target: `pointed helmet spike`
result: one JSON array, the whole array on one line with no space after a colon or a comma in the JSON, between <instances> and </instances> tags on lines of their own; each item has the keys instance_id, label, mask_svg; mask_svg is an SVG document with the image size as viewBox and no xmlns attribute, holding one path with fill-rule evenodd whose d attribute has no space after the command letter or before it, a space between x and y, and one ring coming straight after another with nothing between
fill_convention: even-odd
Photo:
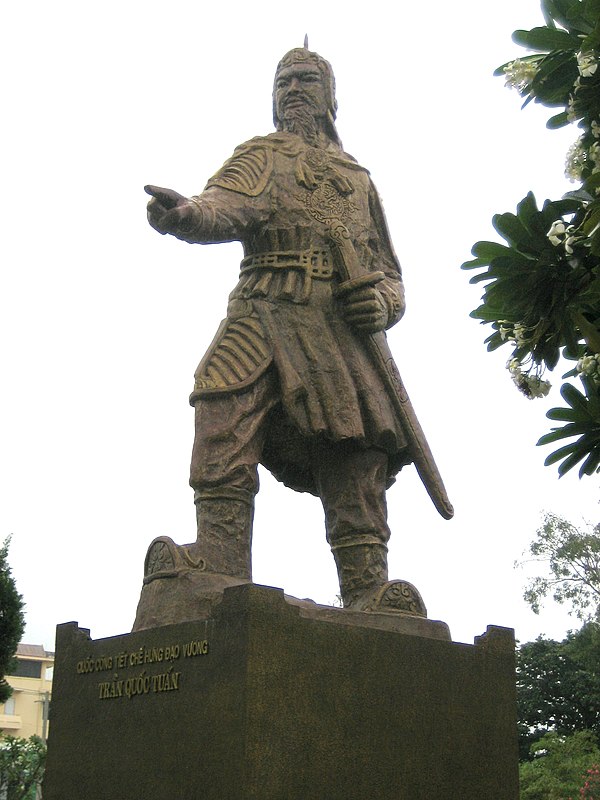
<instances>
[{"instance_id":1,"label":"pointed helmet spike","mask_svg":"<svg viewBox=\"0 0 600 800\"><path fill-rule=\"evenodd\" d=\"M308 34L305 34L304 41L304 49L307 50L309 49L308 40Z\"/></svg>"}]
</instances>

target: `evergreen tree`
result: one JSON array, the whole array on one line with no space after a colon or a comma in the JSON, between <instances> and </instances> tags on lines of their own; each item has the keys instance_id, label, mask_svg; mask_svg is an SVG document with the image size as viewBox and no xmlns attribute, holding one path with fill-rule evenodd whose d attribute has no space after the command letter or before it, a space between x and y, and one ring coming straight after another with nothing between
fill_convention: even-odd
<instances>
[{"instance_id":1,"label":"evergreen tree","mask_svg":"<svg viewBox=\"0 0 600 800\"><path fill-rule=\"evenodd\" d=\"M22 597L18 592L8 562L8 552L10 541L9 536L0 548L0 703L4 703L10 696L12 691L4 676L9 673L13 667L15 653L24 631L25 623L23 610L24 606Z\"/></svg>"}]
</instances>

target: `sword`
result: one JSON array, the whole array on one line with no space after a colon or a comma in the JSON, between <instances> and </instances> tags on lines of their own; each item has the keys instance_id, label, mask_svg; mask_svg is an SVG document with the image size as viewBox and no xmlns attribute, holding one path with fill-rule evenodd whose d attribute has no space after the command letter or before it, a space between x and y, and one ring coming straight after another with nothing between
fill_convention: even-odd
<instances>
[{"instance_id":1,"label":"sword","mask_svg":"<svg viewBox=\"0 0 600 800\"><path fill-rule=\"evenodd\" d=\"M455 511L448 497L440 474L406 391L388 346L384 331L364 335L368 353L393 403L408 440L410 453L418 473L431 499L439 513L446 519L451 519ZM372 286L384 279L386 274L381 271L369 272L365 270L358 258L347 227L340 220L334 220L330 226L328 232L338 257L337 264L342 281L338 289L338 295L342 295L361 287Z\"/></svg>"}]
</instances>

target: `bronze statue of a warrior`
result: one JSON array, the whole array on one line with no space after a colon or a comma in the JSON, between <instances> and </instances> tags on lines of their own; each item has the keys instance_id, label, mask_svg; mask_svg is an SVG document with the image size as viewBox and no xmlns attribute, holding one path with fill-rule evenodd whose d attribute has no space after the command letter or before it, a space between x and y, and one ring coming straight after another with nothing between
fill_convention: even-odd
<instances>
[{"instance_id":1,"label":"bronze statue of a warrior","mask_svg":"<svg viewBox=\"0 0 600 800\"><path fill-rule=\"evenodd\" d=\"M242 242L244 250L239 281L229 298L227 315L196 372L191 401L196 411L190 485L194 488L198 527L196 543L168 548L165 540L158 541L147 557L147 579L181 565L201 571L212 587L251 581L251 541L254 498L258 488L257 465L261 463L290 488L320 496L325 512L326 532L336 563L344 606L357 610L377 610L399 582L388 581L386 491L401 467L414 462L437 509L448 519L453 513L438 472L386 344L385 331L402 317L405 305L400 266L391 243L380 201L366 169L344 152L335 126L336 106L334 77L329 63L306 47L290 50L277 65L273 94L275 132L241 144L197 197L186 198L171 190L149 186L148 220L155 229L191 243Z\"/></svg>"}]
</instances>

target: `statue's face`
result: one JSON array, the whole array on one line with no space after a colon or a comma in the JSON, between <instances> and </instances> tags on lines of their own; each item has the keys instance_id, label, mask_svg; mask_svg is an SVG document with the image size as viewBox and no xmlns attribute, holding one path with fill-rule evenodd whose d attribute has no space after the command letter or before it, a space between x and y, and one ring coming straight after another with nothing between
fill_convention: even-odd
<instances>
[{"instance_id":1,"label":"statue's face","mask_svg":"<svg viewBox=\"0 0 600 800\"><path fill-rule=\"evenodd\" d=\"M288 112L292 112L296 109L303 107L310 111L315 117L325 117L328 109L326 88L323 76L317 65L309 62L298 62L282 68L277 75L275 85L275 105L278 119L283 120Z\"/></svg>"}]
</instances>

